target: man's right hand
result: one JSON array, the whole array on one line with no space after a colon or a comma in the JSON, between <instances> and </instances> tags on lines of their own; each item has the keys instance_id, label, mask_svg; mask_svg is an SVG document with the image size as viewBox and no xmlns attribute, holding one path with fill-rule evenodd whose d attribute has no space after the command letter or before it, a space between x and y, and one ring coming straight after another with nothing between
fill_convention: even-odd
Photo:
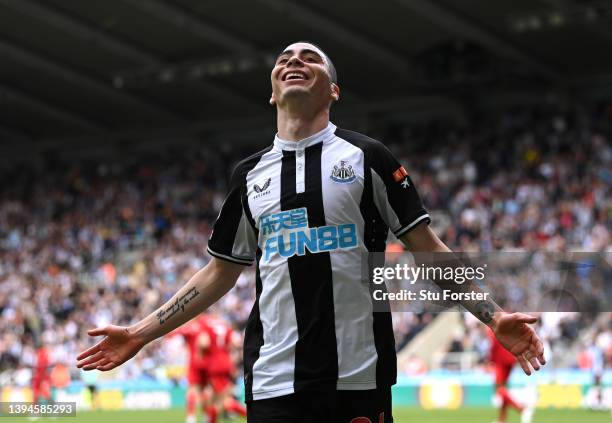
<instances>
[{"instance_id":1,"label":"man's right hand","mask_svg":"<svg viewBox=\"0 0 612 423\"><path fill-rule=\"evenodd\" d=\"M104 327L93 329L88 331L88 335L93 336L105 336L102 340L77 356L77 367L87 370L91 370L95 369L103 371L108 371L122 364L134 356L146 343L130 332L127 327L109 325Z\"/></svg>"}]
</instances>

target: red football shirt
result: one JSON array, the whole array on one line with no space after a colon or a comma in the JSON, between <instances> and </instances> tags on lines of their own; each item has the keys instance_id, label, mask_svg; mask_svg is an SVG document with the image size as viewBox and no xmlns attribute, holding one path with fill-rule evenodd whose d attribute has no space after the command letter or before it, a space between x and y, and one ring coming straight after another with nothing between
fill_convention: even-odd
<instances>
[{"instance_id":1,"label":"red football shirt","mask_svg":"<svg viewBox=\"0 0 612 423\"><path fill-rule=\"evenodd\" d=\"M42 347L37 350L36 355L36 365L33 379L38 379L40 380L48 378L49 374L48 370L50 363L50 356L49 352L46 347Z\"/></svg>"},{"instance_id":2,"label":"red football shirt","mask_svg":"<svg viewBox=\"0 0 612 423\"><path fill-rule=\"evenodd\" d=\"M201 315L181 327L177 329L177 333L182 335L188 347L189 357L188 367L200 370L207 370L209 363L209 350L201 348L201 337L210 337L211 330L208 323L209 320L207 316Z\"/></svg>"},{"instance_id":3,"label":"red football shirt","mask_svg":"<svg viewBox=\"0 0 612 423\"><path fill-rule=\"evenodd\" d=\"M495 365L508 366L512 366L516 362L516 358L499 342L491 330L488 330L489 338L491 341L490 355L490 359Z\"/></svg>"},{"instance_id":4,"label":"red football shirt","mask_svg":"<svg viewBox=\"0 0 612 423\"><path fill-rule=\"evenodd\" d=\"M234 332L230 325L219 319L210 319L208 323L210 331L210 344L209 367L210 373L224 374L233 372L234 367L231 356L232 344Z\"/></svg>"}]
</instances>

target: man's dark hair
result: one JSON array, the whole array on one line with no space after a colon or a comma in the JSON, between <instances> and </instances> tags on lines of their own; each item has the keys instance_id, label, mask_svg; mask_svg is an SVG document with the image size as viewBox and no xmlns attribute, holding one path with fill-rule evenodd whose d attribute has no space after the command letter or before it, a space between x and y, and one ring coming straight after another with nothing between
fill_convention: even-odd
<instances>
[{"instance_id":1,"label":"man's dark hair","mask_svg":"<svg viewBox=\"0 0 612 423\"><path fill-rule=\"evenodd\" d=\"M323 54L328 66L328 71L330 75L330 79L332 83L337 84L337 74L336 69L331 59L330 58L320 46L313 42L309 41L302 40L291 44L300 43L305 43L310 44L317 48Z\"/></svg>"}]
</instances>

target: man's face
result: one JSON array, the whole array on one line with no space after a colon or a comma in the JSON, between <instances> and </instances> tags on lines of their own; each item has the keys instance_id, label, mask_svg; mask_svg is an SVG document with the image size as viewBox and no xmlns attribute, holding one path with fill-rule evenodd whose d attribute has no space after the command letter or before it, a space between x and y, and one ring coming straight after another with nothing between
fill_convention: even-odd
<instances>
[{"instance_id":1,"label":"man's face","mask_svg":"<svg viewBox=\"0 0 612 423\"><path fill-rule=\"evenodd\" d=\"M327 102L338 99L338 90L336 85L331 83L330 77L325 56L317 47L307 43L296 43L290 45L277 57L276 62L271 74L272 93L271 104L281 104L293 97L313 96L316 101Z\"/></svg>"}]
</instances>

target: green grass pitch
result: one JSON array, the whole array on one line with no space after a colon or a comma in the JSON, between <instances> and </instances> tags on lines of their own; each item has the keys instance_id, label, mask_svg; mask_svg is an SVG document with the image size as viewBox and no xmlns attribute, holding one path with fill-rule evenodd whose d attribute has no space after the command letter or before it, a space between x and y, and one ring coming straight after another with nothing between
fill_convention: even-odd
<instances>
[{"instance_id":1,"label":"green grass pitch","mask_svg":"<svg viewBox=\"0 0 612 423\"><path fill-rule=\"evenodd\" d=\"M183 410L165 410L163 411L111 411L79 412L76 417L51 419L52 418L40 418L35 421L54 423L139 423L181 423L185 421ZM452 410L438 410L432 411L415 408L395 408L394 413L394 422L399 423L490 423L496 420L496 411L491 408L479 408ZM584 410L537 410L532 423L612 423L612 418L610 412L599 412ZM0 423L18 422L23 423L31 420L27 418L2 418ZM507 423L519 423L519 417L515 412L511 411ZM221 420L220 423L244 423L244 420L233 419L231 420Z\"/></svg>"}]
</instances>

